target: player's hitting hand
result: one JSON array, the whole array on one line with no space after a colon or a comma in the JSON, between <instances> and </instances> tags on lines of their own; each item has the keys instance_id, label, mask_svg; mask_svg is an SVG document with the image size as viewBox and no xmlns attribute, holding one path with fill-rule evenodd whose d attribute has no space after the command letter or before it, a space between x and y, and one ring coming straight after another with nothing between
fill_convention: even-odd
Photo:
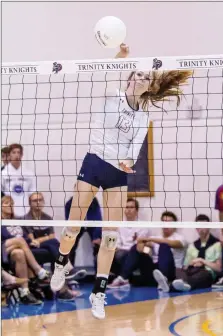
<instances>
[{"instance_id":1,"label":"player's hitting hand","mask_svg":"<svg viewBox=\"0 0 223 336\"><path fill-rule=\"evenodd\" d=\"M124 58L128 57L129 53L129 47L125 44L124 43L120 45L120 50L118 54L117 53L116 58Z\"/></svg>"},{"instance_id":2,"label":"player's hitting hand","mask_svg":"<svg viewBox=\"0 0 223 336\"><path fill-rule=\"evenodd\" d=\"M119 163L120 168L121 168L124 172L132 174L137 172L135 171L131 168L133 165L133 164L132 160L123 160L123 161Z\"/></svg>"}]
</instances>

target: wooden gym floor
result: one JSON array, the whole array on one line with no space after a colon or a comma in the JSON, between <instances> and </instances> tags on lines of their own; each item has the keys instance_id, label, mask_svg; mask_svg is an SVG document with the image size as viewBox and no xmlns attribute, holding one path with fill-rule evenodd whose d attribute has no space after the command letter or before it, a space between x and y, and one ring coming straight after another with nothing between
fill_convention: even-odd
<instances>
[{"instance_id":1,"label":"wooden gym floor","mask_svg":"<svg viewBox=\"0 0 223 336\"><path fill-rule=\"evenodd\" d=\"M199 291L185 295L177 294L164 294L160 293L154 288L135 288L125 291L110 290L107 294L107 300L109 305L106 308L106 319L102 321L96 320L92 317L88 298L91 288L87 286L83 288L83 295L74 302L58 302L57 300L45 302L43 306L32 306L28 307L21 305L12 306L9 308L2 308L2 336L9 336L91 336L166 336L170 335L181 336L223 336L223 291Z\"/></svg>"}]
</instances>

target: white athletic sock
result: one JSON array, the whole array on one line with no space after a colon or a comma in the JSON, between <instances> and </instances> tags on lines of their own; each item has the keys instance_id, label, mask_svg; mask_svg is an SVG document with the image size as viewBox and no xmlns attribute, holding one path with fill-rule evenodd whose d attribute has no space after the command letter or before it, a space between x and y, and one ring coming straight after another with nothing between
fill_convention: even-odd
<instances>
[{"instance_id":1,"label":"white athletic sock","mask_svg":"<svg viewBox=\"0 0 223 336\"><path fill-rule=\"evenodd\" d=\"M108 279L109 275L103 274L97 274L97 279L99 277Z\"/></svg>"},{"instance_id":2,"label":"white athletic sock","mask_svg":"<svg viewBox=\"0 0 223 336\"><path fill-rule=\"evenodd\" d=\"M19 288L19 290L21 297L23 297L27 295L28 295L29 291L29 289L27 288Z\"/></svg>"},{"instance_id":3,"label":"white athletic sock","mask_svg":"<svg viewBox=\"0 0 223 336\"><path fill-rule=\"evenodd\" d=\"M47 273L45 269L41 268L37 275L40 280L44 279L46 277Z\"/></svg>"}]
</instances>

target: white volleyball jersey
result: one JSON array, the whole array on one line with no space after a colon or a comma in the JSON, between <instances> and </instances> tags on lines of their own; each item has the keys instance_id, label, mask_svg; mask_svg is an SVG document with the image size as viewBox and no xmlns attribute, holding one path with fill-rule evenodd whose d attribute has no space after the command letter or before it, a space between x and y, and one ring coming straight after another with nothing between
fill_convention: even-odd
<instances>
[{"instance_id":1,"label":"white volleyball jersey","mask_svg":"<svg viewBox=\"0 0 223 336\"><path fill-rule=\"evenodd\" d=\"M22 163L18 169L14 168L10 162L2 171L2 178L1 187L4 194L12 197L14 201L14 213L16 217L23 217L29 210L29 195L36 191L36 181L34 173L25 168Z\"/></svg>"},{"instance_id":2,"label":"white volleyball jersey","mask_svg":"<svg viewBox=\"0 0 223 336\"><path fill-rule=\"evenodd\" d=\"M106 97L105 105L103 113L91 113L90 132L90 147L89 149L90 153L94 153L107 162L118 168L121 161L125 159L132 159L136 162L143 142L148 131L149 121L148 113L141 110L135 111L128 104L125 93L117 90L115 97Z\"/></svg>"}]
</instances>

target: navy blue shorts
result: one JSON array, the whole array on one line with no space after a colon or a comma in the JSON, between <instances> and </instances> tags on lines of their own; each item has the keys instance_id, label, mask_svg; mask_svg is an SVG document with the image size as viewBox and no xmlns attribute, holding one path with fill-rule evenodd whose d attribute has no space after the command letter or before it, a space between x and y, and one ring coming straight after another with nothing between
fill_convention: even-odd
<instances>
[{"instance_id":1,"label":"navy blue shorts","mask_svg":"<svg viewBox=\"0 0 223 336\"><path fill-rule=\"evenodd\" d=\"M122 171L110 164L103 160L95 154L88 153L85 157L81 168L77 180L83 181L92 185L98 188L102 187L103 191L104 190L117 187L127 186L127 176L128 174Z\"/></svg>"}]
</instances>

